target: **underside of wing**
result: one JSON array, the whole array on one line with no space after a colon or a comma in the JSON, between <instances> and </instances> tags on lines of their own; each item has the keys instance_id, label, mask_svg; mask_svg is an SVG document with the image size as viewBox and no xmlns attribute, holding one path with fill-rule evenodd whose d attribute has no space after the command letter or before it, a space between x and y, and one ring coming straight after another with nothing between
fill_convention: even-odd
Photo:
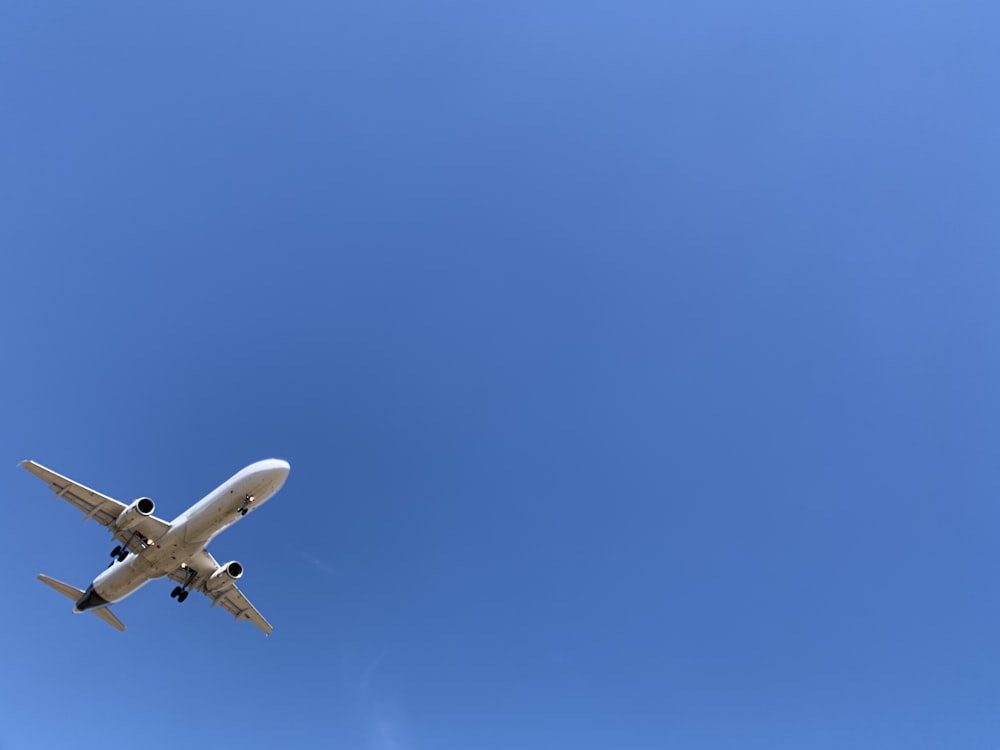
<instances>
[{"instance_id":1,"label":"underside of wing","mask_svg":"<svg viewBox=\"0 0 1000 750\"><path fill-rule=\"evenodd\" d=\"M267 635L271 634L274 629L271 625L249 601L235 585L221 592L205 592L213 602L213 606L218 605L234 616L235 620L246 620L251 622Z\"/></svg>"},{"instance_id":2,"label":"underside of wing","mask_svg":"<svg viewBox=\"0 0 1000 750\"><path fill-rule=\"evenodd\" d=\"M93 519L110 530L114 538L136 554L164 534L170 527L169 523L151 515L141 517L128 530L120 531L115 523L128 506L121 502L73 481L33 461L25 460L19 465L46 483L58 498L65 500L85 514L83 520Z\"/></svg>"},{"instance_id":3,"label":"underside of wing","mask_svg":"<svg viewBox=\"0 0 1000 750\"><path fill-rule=\"evenodd\" d=\"M204 549L182 566L176 569L169 575L170 579L206 595L211 601L213 607L220 606L234 616L235 620L245 620L251 622L269 636L273 630L270 624L239 590L231 580L226 581L224 571L219 571L222 567L208 551ZM212 575L221 572L219 582L212 581Z\"/></svg>"},{"instance_id":4,"label":"underside of wing","mask_svg":"<svg viewBox=\"0 0 1000 750\"><path fill-rule=\"evenodd\" d=\"M92 518L107 527L112 525L126 507L123 503L75 482L32 461L26 460L19 463L22 467L49 485L50 490L54 492L57 498L63 499L85 514L85 520Z\"/></svg>"}]
</instances>

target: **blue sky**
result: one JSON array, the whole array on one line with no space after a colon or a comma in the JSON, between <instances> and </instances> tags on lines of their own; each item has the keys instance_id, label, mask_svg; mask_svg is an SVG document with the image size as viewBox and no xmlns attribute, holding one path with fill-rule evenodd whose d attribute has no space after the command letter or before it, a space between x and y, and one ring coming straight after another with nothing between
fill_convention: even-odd
<instances>
[{"instance_id":1,"label":"blue sky","mask_svg":"<svg viewBox=\"0 0 1000 750\"><path fill-rule=\"evenodd\" d=\"M1000 302L1000 108L995 7L965 2L407 3L7 3L0 11L0 310L4 331L0 391L4 574L0 748L93 747L141 739L146 748L173 747L178 738L222 747L372 750L759 748L995 748L1000 746ZM107 563L108 536L15 465L28 457L120 499L153 496L161 516L171 518L244 465L272 455L290 460L293 472L277 498L212 544L215 557L244 563L242 589L276 627L270 638L193 598L178 606L160 580L114 608L129 629L121 635L34 580L39 571L84 587Z\"/></svg>"}]
</instances>

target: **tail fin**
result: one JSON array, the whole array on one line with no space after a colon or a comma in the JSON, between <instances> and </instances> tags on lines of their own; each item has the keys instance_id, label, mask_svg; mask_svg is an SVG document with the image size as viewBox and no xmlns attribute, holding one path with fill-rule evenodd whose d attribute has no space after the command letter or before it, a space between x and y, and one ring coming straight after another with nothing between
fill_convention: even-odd
<instances>
[{"instance_id":1,"label":"tail fin","mask_svg":"<svg viewBox=\"0 0 1000 750\"><path fill-rule=\"evenodd\" d=\"M76 602L84 595L84 591L62 582L42 574L38 574L37 578L44 583L68 598ZM124 632L126 628L122 622L106 607L101 607L89 610L105 622L119 630Z\"/></svg>"}]
</instances>

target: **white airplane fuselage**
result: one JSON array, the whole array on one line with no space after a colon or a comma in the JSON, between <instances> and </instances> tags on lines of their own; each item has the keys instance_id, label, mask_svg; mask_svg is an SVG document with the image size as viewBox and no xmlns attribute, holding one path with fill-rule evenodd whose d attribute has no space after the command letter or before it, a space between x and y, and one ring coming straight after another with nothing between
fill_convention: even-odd
<instances>
[{"instance_id":1,"label":"white airplane fuselage","mask_svg":"<svg viewBox=\"0 0 1000 750\"><path fill-rule=\"evenodd\" d=\"M160 538L137 554L130 554L122 561L117 561L96 577L75 605L74 612L81 612L105 606L124 599L150 581L162 577L182 568L218 534L264 503L282 487L289 472L289 463L278 459L266 459L244 468L171 522L169 530Z\"/></svg>"}]
</instances>

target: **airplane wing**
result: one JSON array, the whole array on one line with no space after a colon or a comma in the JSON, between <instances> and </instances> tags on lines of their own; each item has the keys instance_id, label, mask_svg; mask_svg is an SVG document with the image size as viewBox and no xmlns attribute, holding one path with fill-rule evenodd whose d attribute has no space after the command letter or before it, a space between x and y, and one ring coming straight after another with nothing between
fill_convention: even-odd
<instances>
[{"instance_id":1,"label":"airplane wing","mask_svg":"<svg viewBox=\"0 0 1000 750\"><path fill-rule=\"evenodd\" d=\"M85 514L84 521L92 518L112 531L114 538L128 547L128 549L136 554L164 534L170 527L169 523L151 515L142 518L136 527L128 531L118 533L113 526L115 521L127 505L75 482L32 461L26 460L19 464L28 471L48 484L57 497L65 500Z\"/></svg>"},{"instance_id":2,"label":"airplane wing","mask_svg":"<svg viewBox=\"0 0 1000 750\"><path fill-rule=\"evenodd\" d=\"M198 575L189 588L204 593L212 602L212 606L220 606L234 616L235 620L249 620L267 635L272 634L273 628L234 584L223 591L208 591L205 587L205 582L219 568L219 564L205 548L193 558L170 574L168 578L183 585L189 581L188 570L193 570Z\"/></svg>"}]
</instances>

